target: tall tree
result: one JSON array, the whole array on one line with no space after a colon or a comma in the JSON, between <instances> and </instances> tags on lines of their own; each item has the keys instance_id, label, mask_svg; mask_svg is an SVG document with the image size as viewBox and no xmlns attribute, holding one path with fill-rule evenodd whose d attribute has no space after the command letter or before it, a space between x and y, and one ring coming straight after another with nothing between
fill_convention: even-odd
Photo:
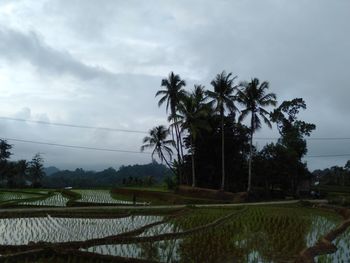
<instances>
[{"instance_id":1,"label":"tall tree","mask_svg":"<svg viewBox=\"0 0 350 263\"><path fill-rule=\"evenodd\" d=\"M144 137L143 142L144 143L141 147L141 151L145 151L144 150L149 148L153 149L152 154L152 160L154 160L154 155L157 154L161 162L165 161L165 162L169 168L170 169L174 172L174 170L170 164L169 162L170 160L171 162L172 155L172 151L171 146L175 145L174 144L174 141L168 139L169 133L169 129L162 125L155 127L149 131L149 136ZM169 161L167 159L164 154L167 154L169 158Z\"/></svg>"},{"instance_id":2,"label":"tall tree","mask_svg":"<svg viewBox=\"0 0 350 263\"><path fill-rule=\"evenodd\" d=\"M166 103L166 111L168 112L170 108L170 113L169 120L172 121L172 125L171 125L173 140L176 141L175 146L177 153L178 158L178 162L181 167L183 155L181 133L177 119L176 112L177 114L178 107L182 98L186 95L186 91L183 88L186 86L186 82L180 78L180 76L170 71L169 77L161 80L161 85L164 89L157 91L156 96L161 96L161 97L158 103L158 107ZM173 134L175 129L175 135Z\"/></svg>"},{"instance_id":3,"label":"tall tree","mask_svg":"<svg viewBox=\"0 0 350 263\"><path fill-rule=\"evenodd\" d=\"M27 178L28 169L29 163L25 160L19 160L16 164L16 172L18 177L18 181L20 185L24 185Z\"/></svg>"},{"instance_id":4,"label":"tall tree","mask_svg":"<svg viewBox=\"0 0 350 263\"><path fill-rule=\"evenodd\" d=\"M238 101L244 106L244 110L242 110L239 119L241 121L246 118L249 114L251 115L250 124L250 150L248 168L248 184L247 191L250 192L251 190L252 166L252 162L253 148L252 146L254 133L261 128L261 123L260 116L270 129L272 126L269 119L269 112L264 108L270 106L275 106L277 102L276 101L276 95L273 93L266 93L269 87L269 83L265 81L260 84L259 79L255 78L248 83L241 83L242 89L238 91Z\"/></svg>"},{"instance_id":5,"label":"tall tree","mask_svg":"<svg viewBox=\"0 0 350 263\"><path fill-rule=\"evenodd\" d=\"M12 145L8 144L6 140L1 140L0 138L0 176L3 178L9 175L9 169L8 160L12 154L10 151L12 149ZM7 173L8 175L6 175Z\"/></svg>"},{"instance_id":6,"label":"tall tree","mask_svg":"<svg viewBox=\"0 0 350 263\"><path fill-rule=\"evenodd\" d=\"M233 84L236 77L232 77L232 73L227 74L224 70L222 73L216 75L215 79L210 82L213 87L215 91L207 91L206 93L208 97L212 99L210 104L214 106L215 110L219 112L221 121L221 150L222 172L222 180L220 189L224 192L225 182L225 150L224 127L224 117L225 109L229 110L229 112L235 112L237 109L234 103L236 98L234 93L237 88L237 86Z\"/></svg>"},{"instance_id":7,"label":"tall tree","mask_svg":"<svg viewBox=\"0 0 350 263\"><path fill-rule=\"evenodd\" d=\"M181 125L182 131L187 130L189 133L190 148L192 169L192 187L196 187L195 164L195 142L197 137L201 130L209 130L210 128L205 118L208 114L207 105L205 104L204 87L196 84L193 93L183 98L179 106L179 117Z\"/></svg>"},{"instance_id":8,"label":"tall tree","mask_svg":"<svg viewBox=\"0 0 350 263\"><path fill-rule=\"evenodd\" d=\"M41 186L41 180L45 175L43 163L44 163L44 159L41 157L40 153L36 153L38 154L35 154L31 161L29 165L29 177L31 178L32 184L35 187Z\"/></svg>"},{"instance_id":9,"label":"tall tree","mask_svg":"<svg viewBox=\"0 0 350 263\"><path fill-rule=\"evenodd\" d=\"M291 174L292 178L291 179L292 189L295 194L296 190L300 177L298 171L298 167L301 162L302 157L307 153L307 144L304 138L306 136L310 136L312 131L317 127L314 124L305 122L298 119L298 114L301 109L306 109L306 104L302 98L296 98L290 101L285 101L271 113L271 120L277 124L277 127L281 137L278 142L284 146L288 151L289 156L292 161L290 162L295 165L291 165L294 170Z\"/></svg>"}]
</instances>

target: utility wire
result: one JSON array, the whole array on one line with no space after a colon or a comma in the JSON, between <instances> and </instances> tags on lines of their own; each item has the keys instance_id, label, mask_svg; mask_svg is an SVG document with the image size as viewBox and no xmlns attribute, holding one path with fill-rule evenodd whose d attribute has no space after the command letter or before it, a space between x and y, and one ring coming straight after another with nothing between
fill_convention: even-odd
<instances>
[{"instance_id":1,"label":"utility wire","mask_svg":"<svg viewBox=\"0 0 350 263\"><path fill-rule=\"evenodd\" d=\"M331 140L335 141L338 140L350 140L350 137L315 137L311 138L306 138L304 139L310 141L314 141ZM276 137L257 137L252 139L259 140L277 140L280 138Z\"/></svg>"},{"instance_id":2,"label":"utility wire","mask_svg":"<svg viewBox=\"0 0 350 263\"><path fill-rule=\"evenodd\" d=\"M148 152L135 151L127 150L114 149L106 148L102 148L83 146L74 145L62 144L54 143L37 141L29 140L18 139L12 138L1 138L4 140L13 141L18 142L35 144L44 145L54 146L67 148L71 148L87 150L103 151L110 152L130 153L135 154L152 154Z\"/></svg>"},{"instance_id":3,"label":"utility wire","mask_svg":"<svg viewBox=\"0 0 350 263\"><path fill-rule=\"evenodd\" d=\"M58 147L71 148L85 150L93 150L97 151L116 152L123 153L142 154L146 154L148 155L152 153L148 152L142 152L127 150L114 149L106 148L101 148L85 146L62 144L46 142L19 139L11 138L1 138L4 140L12 141L16 142L27 143L43 145L54 146ZM320 158L339 157L346 157L350 156L350 154L331 154L329 155L311 155L303 157L305 158Z\"/></svg>"},{"instance_id":4,"label":"utility wire","mask_svg":"<svg viewBox=\"0 0 350 263\"><path fill-rule=\"evenodd\" d=\"M332 154L330 155L311 155L304 157L307 158L321 158L336 157L346 157L350 156L350 154Z\"/></svg>"},{"instance_id":5,"label":"utility wire","mask_svg":"<svg viewBox=\"0 0 350 263\"><path fill-rule=\"evenodd\" d=\"M8 117L0 116L0 120L5 120L23 122L35 123L39 124L57 126L69 127L73 128L92 129L96 129L109 131L114 132L122 132L133 133L146 134L149 132L145 131L137 130L121 129L117 128L103 127L84 125L70 124L62 123L50 122L35 120ZM350 140L350 137L316 137L312 138L304 138L307 140L313 140L317 141L328 140ZM254 137L254 140L277 140L280 138L278 137Z\"/></svg>"},{"instance_id":6,"label":"utility wire","mask_svg":"<svg viewBox=\"0 0 350 263\"><path fill-rule=\"evenodd\" d=\"M138 133L142 134L146 134L147 132L145 131L135 130L121 129L105 127L90 126L84 125L80 125L61 123L49 122L36 120L32 120L17 118L4 117L0 116L1 121L2 120L6 120L24 122L35 123L39 124L57 126L70 127L74 128L91 129L96 129L109 131L118 132Z\"/></svg>"}]
</instances>

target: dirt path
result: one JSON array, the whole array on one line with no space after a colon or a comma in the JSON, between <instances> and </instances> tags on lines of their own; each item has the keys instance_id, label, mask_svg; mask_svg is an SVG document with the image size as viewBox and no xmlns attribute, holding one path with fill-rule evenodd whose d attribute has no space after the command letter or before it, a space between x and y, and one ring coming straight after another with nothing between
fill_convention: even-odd
<instances>
[{"instance_id":1,"label":"dirt path","mask_svg":"<svg viewBox=\"0 0 350 263\"><path fill-rule=\"evenodd\" d=\"M12 208L0 209L0 213L5 212L21 213L22 212L42 212L59 211L57 212L64 211L97 211L102 209L105 210L114 210L118 209L127 210L154 209L185 208L187 205L159 205L155 206L101 206L79 207L57 207L51 208L47 207L43 208ZM249 203L227 204L208 204L192 205L190 206L201 208L228 207L252 206L267 205L281 205L296 204L301 200L291 200L289 201L283 201L261 202ZM326 204L329 202L326 200L303 200L315 204Z\"/></svg>"}]
</instances>

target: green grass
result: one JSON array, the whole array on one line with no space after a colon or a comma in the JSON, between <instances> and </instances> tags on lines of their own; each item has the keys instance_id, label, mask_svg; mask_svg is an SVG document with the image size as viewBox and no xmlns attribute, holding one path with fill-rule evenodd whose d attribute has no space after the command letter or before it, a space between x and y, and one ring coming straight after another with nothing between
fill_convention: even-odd
<instances>
[{"instance_id":1,"label":"green grass","mask_svg":"<svg viewBox=\"0 0 350 263\"><path fill-rule=\"evenodd\" d=\"M150 191L165 192L171 192L167 187L166 185L157 185L153 186L124 186L119 188L122 188L136 190Z\"/></svg>"}]
</instances>

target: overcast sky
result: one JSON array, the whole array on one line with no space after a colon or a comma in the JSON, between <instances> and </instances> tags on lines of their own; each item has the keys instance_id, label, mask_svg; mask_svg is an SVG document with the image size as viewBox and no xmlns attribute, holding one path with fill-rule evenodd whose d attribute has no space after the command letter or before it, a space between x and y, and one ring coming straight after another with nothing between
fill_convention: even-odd
<instances>
[{"instance_id":1,"label":"overcast sky","mask_svg":"<svg viewBox=\"0 0 350 263\"><path fill-rule=\"evenodd\" d=\"M156 125L166 123L165 108L158 108L154 94L160 87L160 81L172 70L187 81L189 90L196 82L210 88L209 82L218 73L225 70L238 76L238 80L248 80L253 77L270 82L271 91L277 93L279 102L301 96L305 99L308 109L300 115L305 120L317 124L317 129L311 137L350 137L349 107L350 23L350 1L346 0L248 0L232 1L178 0L140 1L128 0L0 0L0 117L8 117L74 124L135 130L147 130ZM51 126L0 119L0 137L93 147L139 151L144 134L114 132ZM102 169L111 166L116 168L123 164L146 163L150 161L150 155L70 149L9 141L13 146L13 159L30 159L35 152L42 152L47 165L53 165L62 168ZM309 155L350 154L350 140L335 141L309 141ZM306 158L310 169L321 168L333 165L344 165L349 157ZM277 136L277 130L269 130L265 127L258 133L258 137ZM261 148L266 142L258 140L257 145Z\"/></svg>"}]
</instances>

